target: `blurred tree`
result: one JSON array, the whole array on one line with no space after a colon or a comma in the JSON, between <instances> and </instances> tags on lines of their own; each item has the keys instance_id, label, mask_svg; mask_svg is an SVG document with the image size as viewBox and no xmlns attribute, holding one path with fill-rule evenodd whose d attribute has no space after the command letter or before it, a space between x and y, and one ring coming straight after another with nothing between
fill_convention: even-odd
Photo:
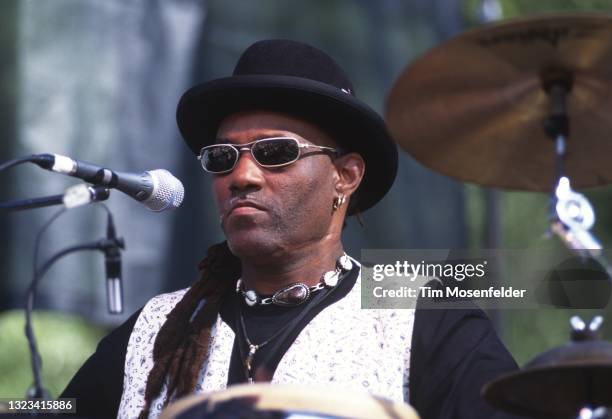
<instances>
[{"instance_id":1,"label":"blurred tree","mask_svg":"<svg viewBox=\"0 0 612 419\"><path fill-rule=\"evenodd\" d=\"M17 116L17 99L16 95L17 81L17 42L18 0L5 0L0 3L0 51L2 51L2 58L0 62L0 162L7 160L14 156ZM0 212L0 309L8 304L7 300L9 296L7 279L9 275L8 268L9 247L11 243L11 234L9 226L9 219ZM10 171L0 173L0 202L8 200L11 195L12 176Z\"/></svg>"},{"instance_id":2,"label":"blurred tree","mask_svg":"<svg viewBox=\"0 0 612 419\"><path fill-rule=\"evenodd\" d=\"M528 0L499 0L504 18L510 18L545 13L574 12L578 11L583 12L612 12L612 0L540 0L536 1ZM483 0L464 0L464 9L469 22L474 23L479 23L479 14L478 10Z\"/></svg>"},{"instance_id":3,"label":"blurred tree","mask_svg":"<svg viewBox=\"0 0 612 419\"><path fill-rule=\"evenodd\" d=\"M508 18L518 16L524 16L539 13L580 11L585 12L591 11L595 12L612 11L612 2L609 0L540 0L536 1L526 0L501 0L504 16Z\"/></svg>"}]
</instances>

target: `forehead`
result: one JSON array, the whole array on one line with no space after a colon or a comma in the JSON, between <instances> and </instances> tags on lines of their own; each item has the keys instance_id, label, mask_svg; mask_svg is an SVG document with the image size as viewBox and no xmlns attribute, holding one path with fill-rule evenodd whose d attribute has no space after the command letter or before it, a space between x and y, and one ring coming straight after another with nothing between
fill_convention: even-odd
<instances>
[{"instance_id":1,"label":"forehead","mask_svg":"<svg viewBox=\"0 0 612 419\"><path fill-rule=\"evenodd\" d=\"M312 123L304 119L283 113L270 111L245 111L232 114L223 119L219 126L217 133L217 139L221 139L233 142L249 142L255 139L271 136L286 136L295 137L316 144L334 146L336 145L332 138L318 127Z\"/></svg>"}]
</instances>

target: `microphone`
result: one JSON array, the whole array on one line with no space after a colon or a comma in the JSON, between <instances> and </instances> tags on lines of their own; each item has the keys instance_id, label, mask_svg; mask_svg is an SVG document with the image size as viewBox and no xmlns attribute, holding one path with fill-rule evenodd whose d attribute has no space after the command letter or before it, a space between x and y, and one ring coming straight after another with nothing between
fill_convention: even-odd
<instances>
[{"instance_id":1,"label":"microphone","mask_svg":"<svg viewBox=\"0 0 612 419\"><path fill-rule=\"evenodd\" d=\"M39 154L34 157L33 162L44 169L78 178L90 183L116 189L141 202L150 210L158 212L179 207L184 199L184 188L181 182L168 171L164 169L158 169L144 172L140 174L113 171L93 164L77 160L58 154Z\"/></svg>"},{"instance_id":2,"label":"microphone","mask_svg":"<svg viewBox=\"0 0 612 419\"><path fill-rule=\"evenodd\" d=\"M104 247L107 294L107 306L110 314L121 314L123 311L123 300L121 266L121 257L120 248L123 248L123 240L117 238L112 216L109 213L107 227L107 240L109 245Z\"/></svg>"},{"instance_id":3,"label":"microphone","mask_svg":"<svg viewBox=\"0 0 612 419\"><path fill-rule=\"evenodd\" d=\"M92 202L100 202L106 200L110 195L110 190L103 186L93 186L82 183L67 188L62 196L62 201L66 209L70 209L91 203Z\"/></svg>"}]
</instances>

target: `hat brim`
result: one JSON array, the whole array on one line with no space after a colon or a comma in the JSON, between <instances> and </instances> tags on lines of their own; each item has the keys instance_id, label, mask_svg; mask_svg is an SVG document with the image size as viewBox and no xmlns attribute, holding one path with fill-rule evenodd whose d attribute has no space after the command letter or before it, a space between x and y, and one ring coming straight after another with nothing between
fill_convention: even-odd
<instances>
[{"instance_id":1,"label":"hat brim","mask_svg":"<svg viewBox=\"0 0 612 419\"><path fill-rule=\"evenodd\" d=\"M309 120L331 135L342 149L359 153L364 159L366 167L363 179L354 198L355 203L349 209L349 215L367 210L383 198L393 184L397 172L398 160L397 148L391 138L381 117L367 105L353 96L329 85L312 80L290 76L266 75L243 75L218 79L190 88L180 99L177 110L177 120L179 129L188 146L195 154L199 154L201 148L214 142L219 125L226 116L244 110L267 110L283 112Z\"/></svg>"}]
</instances>

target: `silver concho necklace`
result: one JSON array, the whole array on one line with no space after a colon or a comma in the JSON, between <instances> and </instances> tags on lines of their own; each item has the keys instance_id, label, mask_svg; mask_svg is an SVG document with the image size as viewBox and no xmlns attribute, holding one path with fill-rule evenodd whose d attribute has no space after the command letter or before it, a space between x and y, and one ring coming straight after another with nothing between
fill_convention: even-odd
<instances>
[{"instance_id":1,"label":"silver concho necklace","mask_svg":"<svg viewBox=\"0 0 612 419\"><path fill-rule=\"evenodd\" d=\"M244 298L246 304L250 306L259 305L269 305L273 304L278 306L291 307L300 305L307 301L313 293L325 288L332 288L336 286L342 274L351 270L353 265L347 254L343 253L337 260L335 270L331 270L324 273L321 277L319 283L312 287L300 282L290 284L275 292L271 297L261 298L255 290L245 290L242 278L238 279L236 286L236 292Z\"/></svg>"}]
</instances>

